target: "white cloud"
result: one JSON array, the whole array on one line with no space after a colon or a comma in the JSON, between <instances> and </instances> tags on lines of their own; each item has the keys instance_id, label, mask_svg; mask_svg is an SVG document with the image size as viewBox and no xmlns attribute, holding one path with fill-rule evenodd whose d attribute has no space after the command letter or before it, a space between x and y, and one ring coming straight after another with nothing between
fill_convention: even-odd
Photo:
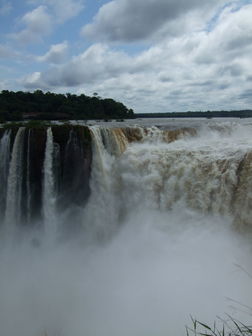
<instances>
[{"instance_id":1,"label":"white cloud","mask_svg":"<svg viewBox=\"0 0 252 336\"><path fill-rule=\"evenodd\" d=\"M67 41L64 41L63 43L52 45L49 50L45 55L37 57L36 60L40 62L46 62L55 64L59 64L64 62L66 58L66 54L68 49L68 45Z\"/></svg>"},{"instance_id":2,"label":"white cloud","mask_svg":"<svg viewBox=\"0 0 252 336\"><path fill-rule=\"evenodd\" d=\"M39 72L35 72L27 76L25 76L25 78L20 80L20 83L24 82L25 83L25 87L28 88L32 88L37 87L38 84L36 84L40 81L41 75L41 73ZM42 88L42 83L41 84L40 82L39 87Z\"/></svg>"},{"instance_id":3,"label":"white cloud","mask_svg":"<svg viewBox=\"0 0 252 336\"><path fill-rule=\"evenodd\" d=\"M238 11L233 12L232 7L226 8L222 15L221 15L213 32L203 34L204 37L201 42L196 51L195 56L197 60L204 63L221 61L226 62L231 59L235 60L236 58L240 62L242 58L247 57L247 54L251 48L252 42L252 25L251 21L252 11L252 5L246 5Z\"/></svg>"},{"instance_id":4,"label":"white cloud","mask_svg":"<svg viewBox=\"0 0 252 336\"><path fill-rule=\"evenodd\" d=\"M187 31L188 27L198 29L205 21L202 19L210 18L212 14L213 9L216 9L216 4L220 6L225 0L136 0L112 0L102 6L99 10L92 23L84 26L82 30L82 34L96 40L101 40L125 42L129 42L148 39L162 34L173 36L179 33Z\"/></svg>"},{"instance_id":5,"label":"white cloud","mask_svg":"<svg viewBox=\"0 0 252 336\"><path fill-rule=\"evenodd\" d=\"M123 71L127 71L131 60L125 53L112 51L107 47L101 44L97 44L90 47L83 53L75 57L69 62L61 66L53 67L48 71L32 77L32 81L29 75L28 77L28 81L25 80L25 85L32 85L45 87L52 88L60 86L71 87L77 86L84 83L94 83L98 80L105 80L109 77L115 77Z\"/></svg>"},{"instance_id":6,"label":"white cloud","mask_svg":"<svg viewBox=\"0 0 252 336\"><path fill-rule=\"evenodd\" d=\"M31 11L26 13L21 19L21 23L25 25L24 29L16 33L10 34L10 36L19 42L24 43L24 44L36 41L40 41L42 37L50 33L52 28L52 17L48 14L46 6L40 6L35 9Z\"/></svg>"},{"instance_id":7,"label":"white cloud","mask_svg":"<svg viewBox=\"0 0 252 336\"><path fill-rule=\"evenodd\" d=\"M84 7L83 0L29 0L28 4L37 6L36 8L28 12L19 20L19 24L24 26L23 29L15 33L9 34L9 38L10 37L23 44L41 41L43 37L50 34L57 24L62 24L66 21L78 15L82 11Z\"/></svg>"},{"instance_id":8,"label":"white cloud","mask_svg":"<svg viewBox=\"0 0 252 336\"><path fill-rule=\"evenodd\" d=\"M54 14L58 21L62 23L78 15L84 8L84 4L83 0L45 0L45 1L48 5L49 6L53 8Z\"/></svg>"},{"instance_id":9,"label":"white cloud","mask_svg":"<svg viewBox=\"0 0 252 336\"><path fill-rule=\"evenodd\" d=\"M80 14L80 13L84 8L84 0L30 0L29 3L35 5L33 4L40 5L45 5L49 9L57 23L63 23L68 20Z\"/></svg>"},{"instance_id":10,"label":"white cloud","mask_svg":"<svg viewBox=\"0 0 252 336\"><path fill-rule=\"evenodd\" d=\"M211 31L202 31L190 32L186 35L166 39L135 56L130 56L125 53L114 50L103 44L97 44L90 47L83 53L75 57L71 61L56 67L52 67L47 71L27 77L23 83L26 88L44 88L56 90L63 90L72 87L76 90L89 93L96 92L103 96L111 96L122 101L139 112L211 109L247 108L252 102L251 80L252 76L251 60L252 48L252 32L251 28L252 5L247 5L234 12L232 8L226 8L220 16Z\"/></svg>"}]
</instances>

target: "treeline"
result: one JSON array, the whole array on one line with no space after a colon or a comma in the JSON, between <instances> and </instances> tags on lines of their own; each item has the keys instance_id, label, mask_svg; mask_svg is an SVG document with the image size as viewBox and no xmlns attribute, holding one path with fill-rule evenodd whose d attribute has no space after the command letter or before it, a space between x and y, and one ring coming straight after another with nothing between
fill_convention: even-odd
<instances>
[{"instance_id":1,"label":"treeline","mask_svg":"<svg viewBox=\"0 0 252 336\"><path fill-rule=\"evenodd\" d=\"M144 113L136 114L136 117L141 118L227 118L247 118L252 117L252 110L237 110L225 111L221 110L223 111L204 111L206 112L198 111L179 112L157 113Z\"/></svg>"},{"instance_id":2,"label":"treeline","mask_svg":"<svg viewBox=\"0 0 252 336\"><path fill-rule=\"evenodd\" d=\"M20 91L16 92L4 90L0 94L0 121L15 121L27 119L51 120L55 119L60 120L64 119L68 120L107 119L119 119L134 118L134 113L132 109L128 109L125 105L110 98L101 99L96 93L91 97L84 94L78 95L69 93L63 94L58 94L50 92L45 93L41 90L37 90L33 93Z\"/></svg>"}]
</instances>

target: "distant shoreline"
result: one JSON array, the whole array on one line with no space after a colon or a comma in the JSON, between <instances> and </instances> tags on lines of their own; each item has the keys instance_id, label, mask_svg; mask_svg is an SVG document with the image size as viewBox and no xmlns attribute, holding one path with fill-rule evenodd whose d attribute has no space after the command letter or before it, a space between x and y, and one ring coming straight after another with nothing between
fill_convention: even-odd
<instances>
[{"instance_id":1,"label":"distant shoreline","mask_svg":"<svg viewBox=\"0 0 252 336\"><path fill-rule=\"evenodd\" d=\"M206 112L199 111L177 112L155 113L135 113L135 118L205 118L209 119L216 118L252 118L252 110L235 110L233 111L204 111Z\"/></svg>"}]
</instances>

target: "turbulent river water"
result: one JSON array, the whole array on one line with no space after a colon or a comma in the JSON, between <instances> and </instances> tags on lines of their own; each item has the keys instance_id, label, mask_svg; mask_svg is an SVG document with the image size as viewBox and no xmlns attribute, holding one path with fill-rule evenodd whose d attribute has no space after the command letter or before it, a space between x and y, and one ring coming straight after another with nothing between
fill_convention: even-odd
<instances>
[{"instance_id":1,"label":"turbulent river water","mask_svg":"<svg viewBox=\"0 0 252 336\"><path fill-rule=\"evenodd\" d=\"M246 323L251 323L252 287L252 246L251 242L252 222L252 121L247 120L135 120L128 123L111 123L83 125L79 123L41 126L5 126L0 131L0 336L154 336L185 336L185 325L190 325L190 315L210 324L219 316L225 319L228 314Z\"/></svg>"}]
</instances>

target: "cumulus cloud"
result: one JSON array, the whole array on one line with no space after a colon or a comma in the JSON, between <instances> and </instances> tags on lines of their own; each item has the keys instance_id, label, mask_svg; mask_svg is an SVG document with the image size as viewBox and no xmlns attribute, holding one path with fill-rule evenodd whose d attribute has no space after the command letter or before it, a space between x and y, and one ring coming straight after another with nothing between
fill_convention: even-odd
<instances>
[{"instance_id":1,"label":"cumulus cloud","mask_svg":"<svg viewBox=\"0 0 252 336\"><path fill-rule=\"evenodd\" d=\"M252 15L252 5L248 5L236 10L231 6L224 9L216 21L211 31L198 31L160 41L148 49L134 56L119 51L102 44L93 45L81 54L75 57L70 61L57 67L53 66L47 71L24 78L23 84L28 88L44 88L57 90L72 87L81 92L97 92L101 95L114 97L134 108L138 112L164 111L230 108L245 108L252 102L251 89L251 82L252 74L251 65L252 43L251 39L252 33L250 19ZM245 39L246 43L239 43L234 42Z\"/></svg>"},{"instance_id":2,"label":"cumulus cloud","mask_svg":"<svg viewBox=\"0 0 252 336\"><path fill-rule=\"evenodd\" d=\"M252 9L252 5L247 5L234 12L233 10L233 6L227 7L220 16L213 31L209 33L205 33L206 36L202 39L197 51L198 55L198 60L205 61L208 63L209 58L213 61L218 61L219 59L226 60L238 58L239 59L247 54L251 47L252 43L252 26L251 21Z\"/></svg>"},{"instance_id":3,"label":"cumulus cloud","mask_svg":"<svg viewBox=\"0 0 252 336\"><path fill-rule=\"evenodd\" d=\"M44 36L48 35L52 32L56 25L61 24L70 19L76 16L83 10L84 6L84 0L31 0L27 3L34 6L36 5L36 8L26 13L19 21L18 24L25 27L19 31L15 33L9 34L8 36L22 44L26 44L41 41ZM1 6L0 8L0 15L1 13Z\"/></svg>"},{"instance_id":4,"label":"cumulus cloud","mask_svg":"<svg viewBox=\"0 0 252 336\"><path fill-rule=\"evenodd\" d=\"M84 0L30 0L29 3L35 5L33 4L40 5L45 5L52 13L54 18L58 23L62 23L78 15L84 8Z\"/></svg>"},{"instance_id":5,"label":"cumulus cloud","mask_svg":"<svg viewBox=\"0 0 252 336\"><path fill-rule=\"evenodd\" d=\"M50 33L52 28L52 18L49 14L45 6L40 6L27 13L22 17L21 22L26 27L20 31L16 33L10 34L11 37L19 42L23 43L27 43L41 40L42 37Z\"/></svg>"},{"instance_id":6,"label":"cumulus cloud","mask_svg":"<svg viewBox=\"0 0 252 336\"><path fill-rule=\"evenodd\" d=\"M76 16L83 10L84 6L84 1L82 0L45 0L45 1L48 5L49 6L53 8L54 15L60 23L64 22Z\"/></svg>"},{"instance_id":7,"label":"cumulus cloud","mask_svg":"<svg viewBox=\"0 0 252 336\"><path fill-rule=\"evenodd\" d=\"M99 80L105 80L109 77L116 77L122 72L127 71L130 62L130 58L125 53L112 51L107 47L101 44L97 44L90 47L83 53L75 57L69 62L61 66L51 68L50 70L43 73L35 73L25 79L24 83L26 87L45 87L52 88L61 86L62 87L74 87L84 83L93 83Z\"/></svg>"},{"instance_id":8,"label":"cumulus cloud","mask_svg":"<svg viewBox=\"0 0 252 336\"><path fill-rule=\"evenodd\" d=\"M199 23L203 23L202 18L207 15L211 15L211 11L217 4L221 5L224 1L220 0L211 0L211 2L207 0L118 0L113 0L103 5L99 10L92 23L84 26L82 30L82 34L96 40L102 39L109 41L118 41L129 42L147 39L158 33L169 35L174 35L186 30L189 24L191 26L199 27ZM194 14L191 21L190 12L197 12L198 16Z\"/></svg>"},{"instance_id":9,"label":"cumulus cloud","mask_svg":"<svg viewBox=\"0 0 252 336\"><path fill-rule=\"evenodd\" d=\"M52 45L49 50L45 55L37 57L36 60L40 62L46 62L56 64L62 63L64 62L66 58L66 54L68 49L68 45L67 41L64 41L63 43Z\"/></svg>"},{"instance_id":10,"label":"cumulus cloud","mask_svg":"<svg viewBox=\"0 0 252 336\"><path fill-rule=\"evenodd\" d=\"M34 87L34 83L38 82L40 80L41 74L40 72L35 72L25 77L25 86L28 88L32 88ZM41 87L42 84L40 83L39 87Z\"/></svg>"}]
</instances>

